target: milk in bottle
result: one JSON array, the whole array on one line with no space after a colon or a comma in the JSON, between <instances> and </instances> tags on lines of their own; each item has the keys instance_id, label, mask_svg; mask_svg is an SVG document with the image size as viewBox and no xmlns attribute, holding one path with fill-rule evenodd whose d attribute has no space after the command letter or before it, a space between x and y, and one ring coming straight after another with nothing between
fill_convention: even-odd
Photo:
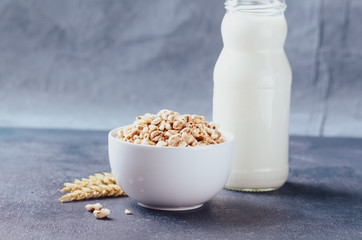
<instances>
[{"instance_id":1,"label":"milk in bottle","mask_svg":"<svg viewBox=\"0 0 362 240\"><path fill-rule=\"evenodd\" d=\"M277 189L285 183L288 175L288 137L290 96L292 75L290 66L283 48L287 33L287 24L283 13L286 7L284 0L227 0L225 4L227 11L222 22L222 35L224 46L215 66L214 75L213 120L220 124L220 128L235 133L235 147L234 160L231 175L225 187L233 190L250 191L267 191Z\"/></svg>"}]
</instances>

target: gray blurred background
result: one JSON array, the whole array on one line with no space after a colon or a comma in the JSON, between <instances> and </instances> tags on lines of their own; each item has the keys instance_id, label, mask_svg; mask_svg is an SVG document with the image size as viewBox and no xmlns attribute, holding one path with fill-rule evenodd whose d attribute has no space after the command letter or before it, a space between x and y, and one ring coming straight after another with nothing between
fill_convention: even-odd
<instances>
[{"instance_id":1,"label":"gray blurred background","mask_svg":"<svg viewBox=\"0 0 362 240\"><path fill-rule=\"evenodd\" d=\"M163 108L173 109L181 113L195 113L205 115L211 120L212 108L213 68L222 47L220 26L224 13L223 0L199 0L195 1L173 0L112 0L0 0L0 127L70 128L85 129L108 129L133 122L135 116L150 112L154 113ZM290 134L321 136L362 136L362 0L289 0L286 16L290 28L285 48L293 70L293 79Z\"/></svg>"}]
</instances>

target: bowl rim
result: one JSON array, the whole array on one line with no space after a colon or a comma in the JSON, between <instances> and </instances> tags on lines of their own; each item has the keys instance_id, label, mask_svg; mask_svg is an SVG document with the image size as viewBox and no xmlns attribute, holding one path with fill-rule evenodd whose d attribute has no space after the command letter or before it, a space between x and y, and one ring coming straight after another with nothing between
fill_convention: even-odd
<instances>
[{"instance_id":1,"label":"bowl rim","mask_svg":"<svg viewBox=\"0 0 362 240\"><path fill-rule=\"evenodd\" d=\"M143 148L162 149L196 149L207 149L225 145L233 143L235 139L233 134L230 132L223 130L219 129L218 131L220 131L222 135L226 138L226 141L222 143L206 145L204 146L184 147L178 147L162 146L148 145L144 145L127 142L115 137L113 133L120 129L124 128L130 125L131 124L115 128L109 131L108 135L108 139L112 139L120 143L132 146L142 147Z\"/></svg>"}]
</instances>

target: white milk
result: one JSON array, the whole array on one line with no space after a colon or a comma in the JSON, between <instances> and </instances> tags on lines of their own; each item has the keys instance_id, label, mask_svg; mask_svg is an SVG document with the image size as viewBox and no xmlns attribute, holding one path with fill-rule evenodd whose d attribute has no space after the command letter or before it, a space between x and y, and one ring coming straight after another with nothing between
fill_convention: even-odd
<instances>
[{"instance_id":1,"label":"white milk","mask_svg":"<svg viewBox=\"0 0 362 240\"><path fill-rule=\"evenodd\" d=\"M287 32L286 20L283 13L275 16L268 16L259 14L227 11L222 23L222 35L224 43L224 47L215 66L214 75L213 120L220 124L220 128L235 133L235 149L234 160L231 175L225 187L236 190L253 191L265 191L277 189L284 184L288 175L288 141L289 119L290 91L292 75L290 66L284 51L283 47Z\"/></svg>"}]
</instances>

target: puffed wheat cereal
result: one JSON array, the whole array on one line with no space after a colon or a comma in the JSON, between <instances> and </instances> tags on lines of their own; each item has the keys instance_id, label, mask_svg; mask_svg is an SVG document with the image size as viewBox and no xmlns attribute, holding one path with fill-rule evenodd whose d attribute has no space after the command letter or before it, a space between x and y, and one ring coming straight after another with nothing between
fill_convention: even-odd
<instances>
[{"instance_id":1,"label":"puffed wheat cereal","mask_svg":"<svg viewBox=\"0 0 362 240\"><path fill-rule=\"evenodd\" d=\"M109 215L111 211L108 209L104 209L106 208L98 210L93 211L94 216L97 218L104 218L109 216L107 215Z\"/></svg>"},{"instance_id":2,"label":"puffed wheat cereal","mask_svg":"<svg viewBox=\"0 0 362 240\"><path fill-rule=\"evenodd\" d=\"M121 129L116 133L116 137L126 142L143 145L162 147L191 147L211 145L222 143L226 141L215 123L206 121L204 116L194 115L181 115L178 113L165 109L160 111L155 115L148 113L143 116L137 117L134 123Z\"/></svg>"},{"instance_id":3,"label":"puffed wheat cereal","mask_svg":"<svg viewBox=\"0 0 362 240\"><path fill-rule=\"evenodd\" d=\"M89 211L92 212L96 210L100 210L104 207L99 203L95 203L97 204L88 204L84 207Z\"/></svg>"},{"instance_id":4,"label":"puffed wheat cereal","mask_svg":"<svg viewBox=\"0 0 362 240\"><path fill-rule=\"evenodd\" d=\"M125 214L128 215L132 215L132 211L128 209L125 209Z\"/></svg>"}]
</instances>

